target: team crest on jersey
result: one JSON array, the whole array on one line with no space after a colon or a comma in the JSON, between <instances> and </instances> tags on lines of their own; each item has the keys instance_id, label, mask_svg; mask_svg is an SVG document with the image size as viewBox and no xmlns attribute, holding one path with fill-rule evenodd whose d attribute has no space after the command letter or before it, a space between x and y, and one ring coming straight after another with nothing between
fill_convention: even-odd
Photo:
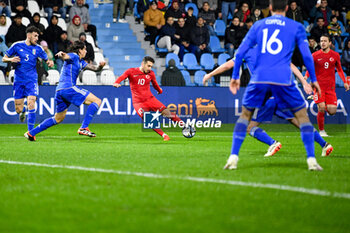
<instances>
[{"instance_id":1,"label":"team crest on jersey","mask_svg":"<svg viewBox=\"0 0 350 233\"><path fill-rule=\"evenodd\" d=\"M333 62L334 60L333 56L332 58L331 56L330 61Z\"/></svg>"},{"instance_id":2,"label":"team crest on jersey","mask_svg":"<svg viewBox=\"0 0 350 233\"><path fill-rule=\"evenodd\" d=\"M145 76L147 80L148 79L151 77L148 75Z\"/></svg>"},{"instance_id":3,"label":"team crest on jersey","mask_svg":"<svg viewBox=\"0 0 350 233\"><path fill-rule=\"evenodd\" d=\"M33 55L37 54L36 53L36 49L33 49L32 52Z\"/></svg>"}]
</instances>

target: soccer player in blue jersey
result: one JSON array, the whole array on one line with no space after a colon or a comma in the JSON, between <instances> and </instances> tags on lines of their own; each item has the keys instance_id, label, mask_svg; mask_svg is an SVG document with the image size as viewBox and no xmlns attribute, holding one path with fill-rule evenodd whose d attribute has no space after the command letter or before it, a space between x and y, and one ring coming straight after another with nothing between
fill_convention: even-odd
<instances>
[{"instance_id":1,"label":"soccer player in blue jersey","mask_svg":"<svg viewBox=\"0 0 350 233\"><path fill-rule=\"evenodd\" d=\"M263 129L259 128L259 125L262 123L271 122L273 115L275 115L283 119L288 120L292 124L298 128L299 128L299 124L291 111L281 111L277 105L274 97L269 97L260 109L256 109L250 122L247 128L247 133L251 136L264 143L269 145L268 152L263 156L268 157L273 156L283 145L269 136ZM214 76L224 72L233 68L234 66L234 59L231 59L203 77L203 84L205 85L208 80ZM322 147L322 151L321 156L327 156L333 151L333 147L322 138L316 129L314 129L314 138L317 143ZM251 48L246 54L244 58L246 64L251 74L254 73L254 64L255 66L257 48ZM302 84L305 92L308 94L312 93L312 87L307 83L302 75L295 65L291 64L292 71Z\"/></svg>"},{"instance_id":2,"label":"soccer player in blue jersey","mask_svg":"<svg viewBox=\"0 0 350 233\"><path fill-rule=\"evenodd\" d=\"M316 161L314 149L314 128L311 123L307 114L305 101L292 79L290 64L292 54L297 44L303 57L304 63L310 74L312 87L320 94L320 88L316 80L314 65L312 57L309 49L305 30L302 24L285 17L285 14L288 8L287 0L270 0L270 8L272 16L256 22L249 31L236 53L235 62L232 79L230 85L230 89L233 94L236 94L240 87L239 70L246 52L251 48L257 46L258 52L255 67L249 84L244 95L243 100L242 114L236 123L233 135L233 140L231 154L227 162L223 169L236 169L237 167L239 150L245 138L248 125L256 108L261 108L265 102L267 96L274 96L277 103L281 110L291 110L300 125L301 137L307 153L307 162L309 170L322 170L322 167Z\"/></svg>"},{"instance_id":3,"label":"soccer player in blue jersey","mask_svg":"<svg viewBox=\"0 0 350 233\"><path fill-rule=\"evenodd\" d=\"M31 141L36 141L35 135L45 130L54 125L61 123L64 119L66 115L68 107L72 104L79 106L82 104L88 105L88 109L82 124L78 130L78 134L96 138L96 134L90 131L88 127L94 115L98 110L101 103L101 100L90 92L84 89L82 89L76 86L76 81L80 72L85 69L88 69L96 72L101 71L105 64L105 62L100 62L99 66L88 64L83 60L86 54L86 47L84 43L76 40L70 48L71 52L67 53L60 51L56 55L64 61L59 83L56 89L55 99L56 103L56 112L55 116L44 120L43 122L33 129L25 133L24 136Z\"/></svg>"},{"instance_id":4,"label":"soccer player in blue jersey","mask_svg":"<svg viewBox=\"0 0 350 233\"><path fill-rule=\"evenodd\" d=\"M28 130L34 129L35 119L35 105L36 99L39 93L38 84L38 77L36 67L37 58L45 59L49 67L54 66L53 61L49 60L47 55L41 46L37 45L37 43L40 32L38 28L31 26L26 29L26 40L14 43L6 52L2 60L4 62L9 62L16 63L14 78L13 90L15 102L15 109L19 116L21 122L25 121L26 112L28 112L28 117L27 122ZM23 104L26 97L27 99L27 106Z\"/></svg>"}]
</instances>

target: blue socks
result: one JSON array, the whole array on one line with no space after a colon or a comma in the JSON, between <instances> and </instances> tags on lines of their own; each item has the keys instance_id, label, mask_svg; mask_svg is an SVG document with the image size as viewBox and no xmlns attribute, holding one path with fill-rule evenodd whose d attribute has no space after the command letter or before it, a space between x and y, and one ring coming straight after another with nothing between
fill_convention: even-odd
<instances>
[{"instance_id":1,"label":"blue socks","mask_svg":"<svg viewBox=\"0 0 350 233\"><path fill-rule=\"evenodd\" d=\"M234 154L238 156L239 151L242 144L245 138L246 134L246 132L249 121L241 118L239 118L236 123L233 134L231 155L232 154Z\"/></svg>"},{"instance_id":2,"label":"blue socks","mask_svg":"<svg viewBox=\"0 0 350 233\"><path fill-rule=\"evenodd\" d=\"M27 108L25 104L23 107L22 113L25 113L27 110Z\"/></svg>"},{"instance_id":3,"label":"blue socks","mask_svg":"<svg viewBox=\"0 0 350 233\"><path fill-rule=\"evenodd\" d=\"M87 128L89 125L94 115L97 111L99 107L96 103L91 103L88 108L83 122L81 126L81 128Z\"/></svg>"},{"instance_id":4,"label":"blue socks","mask_svg":"<svg viewBox=\"0 0 350 233\"><path fill-rule=\"evenodd\" d=\"M35 114L36 110L35 109L31 109L29 111L28 109L27 120L28 131L29 131L33 129L35 124L35 116L36 118Z\"/></svg>"},{"instance_id":5,"label":"blue socks","mask_svg":"<svg viewBox=\"0 0 350 233\"><path fill-rule=\"evenodd\" d=\"M300 127L301 137L305 147L307 155L307 158L314 157L315 157L314 140L314 128L310 121L309 123L304 123L300 125Z\"/></svg>"},{"instance_id":6,"label":"blue socks","mask_svg":"<svg viewBox=\"0 0 350 233\"><path fill-rule=\"evenodd\" d=\"M314 140L323 148L326 144L327 142L320 136L319 132L315 129L314 130Z\"/></svg>"},{"instance_id":7,"label":"blue socks","mask_svg":"<svg viewBox=\"0 0 350 233\"><path fill-rule=\"evenodd\" d=\"M264 143L269 145L270 146L276 141L270 137L264 130L258 127L253 127L250 131L250 135L260 141Z\"/></svg>"},{"instance_id":8,"label":"blue socks","mask_svg":"<svg viewBox=\"0 0 350 233\"><path fill-rule=\"evenodd\" d=\"M57 123L55 119L55 117L51 117L46 119L40 124L36 127L30 131L28 132L33 136L34 136L39 133L54 125L58 124Z\"/></svg>"}]
</instances>

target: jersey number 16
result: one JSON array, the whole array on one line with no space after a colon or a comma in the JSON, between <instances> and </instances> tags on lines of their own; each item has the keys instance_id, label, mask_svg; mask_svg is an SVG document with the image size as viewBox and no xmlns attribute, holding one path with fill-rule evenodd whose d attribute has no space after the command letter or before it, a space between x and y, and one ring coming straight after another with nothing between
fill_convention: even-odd
<instances>
[{"instance_id":1,"label":"jersey number 16","mask_svg":"<svg viewBox=\"0 0 350 233\"><path fill-rule=\"evenodd\" d=\"M267 49L267 52L273 55L280 53L283 47L282 41L279 39L277 37L280 31L279 29L276 29L268 40L267 36L268 38L268 29L266 28L267 29L263 29L263 35L262 48L261 53L265 54ZM275 43L277 44L277 48L276 49L272 49L272 44L273 44Z\"/></svg>"}]
</instances>

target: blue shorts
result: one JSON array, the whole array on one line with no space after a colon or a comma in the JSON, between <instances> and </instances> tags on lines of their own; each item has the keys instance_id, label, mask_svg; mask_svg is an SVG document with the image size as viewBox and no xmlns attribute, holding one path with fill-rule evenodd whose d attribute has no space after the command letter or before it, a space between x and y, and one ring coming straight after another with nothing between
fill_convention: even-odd
<instances>
[{"instance_id":1,"label":"blue shorts","mask_svg":"<svg viewBox=\"0 0 350 233\"><path fill-rule=\"evenodd\" d=\"M275 97L276 104L279 110L283 112L290 111L294 113L306 107L305 100L301 92L298 88L294 82L292 85L287 86L267 84L252 84L250 83L247 87L245 93L243 97L243 101L242 105L249 110L252 111L256 108L262 108L267 101L271 96Z\"/></svg>"},{"instance_id":2,"label":"blue shorts","mask_svg":"<svg viewBox=\"0 0 350 233\"><path fill-rule=\"evenodd\" d=\"M268 99L264 106L259 109L260 108L256 108L253 115L252 120L260 123L265 122L271 122L272 120L273 115L275 115L283 119L289 120L290 119L294 118L294 114L290 111L282 111L278 109L277 104L273 96L272 98Z\"/></svg>"},{"instance_id":3,"label":"blue shorts","mask_svg":"<svg viewBox=\"0 0 350 233\"><path fill-rule=\"evenodd\" d=\"M30 96L38 96L39 92L38 84L39 83L30 81L31 82L14 82L13 87L13 93L14 99L21 99Z\"/></svg>"},{"instance_id":4,"label":"blue shorts","mask_svg":"<svg viewBox=\"0 0 350 233\"><path fill-rule=\"evenodd\" d=\"M56 112L59 113L64 111L65 110L72 104L76 105L78 107L82 104L83 104L86 98L90 93L90 92L84 89L79 88L75 86L71 88L58 90L55 95L56 107Z\"/></svg>"}]
</instances>

